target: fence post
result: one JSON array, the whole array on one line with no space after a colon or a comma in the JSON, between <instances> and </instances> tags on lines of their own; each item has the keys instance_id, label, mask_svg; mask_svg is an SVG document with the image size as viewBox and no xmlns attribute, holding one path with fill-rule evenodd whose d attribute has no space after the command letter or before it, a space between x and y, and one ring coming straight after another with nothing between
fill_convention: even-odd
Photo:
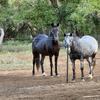
<instances>
[{"instance_id":1,"label":"fence post","mask_svg":"<svg viewBox=\"0 0 100 100\"><path fill-rule=\"evenodd\" d=\"M66 68L66 81L68 84L68 70L69 62L68 51L68 47L67 50L67 57Z\"/></svg>"}]
</instances>

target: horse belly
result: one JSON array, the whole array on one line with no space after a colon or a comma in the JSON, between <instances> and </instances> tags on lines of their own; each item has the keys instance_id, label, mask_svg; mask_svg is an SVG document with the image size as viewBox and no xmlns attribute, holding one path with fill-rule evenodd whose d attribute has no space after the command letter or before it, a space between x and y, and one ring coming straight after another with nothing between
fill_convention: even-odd
<instances>
[{"instance_id":1,"label":"horse belly","mask_svg":"<svg viewBox=\"0 0 100 100\"><path fill-rule=\"evenodd\" d=\"M71 60L75 60L79 59L79 60L83 58L84 59L88 59L86 58L93 55L91 54L92 55L87 54L83 54L78 52L73 52L75 53L70 53L70 58Z\"/></svg>"},{"instance_id":2,"label":"horse belly","mask_svg":"<svg viewBox=\"0 0 100 100\"><path fill-rule=\"evenodd\" d=\"M83 54L76 52L70 52L70 59L72 60L81 59L81 55Z\"/></svg>"}]
</instances>

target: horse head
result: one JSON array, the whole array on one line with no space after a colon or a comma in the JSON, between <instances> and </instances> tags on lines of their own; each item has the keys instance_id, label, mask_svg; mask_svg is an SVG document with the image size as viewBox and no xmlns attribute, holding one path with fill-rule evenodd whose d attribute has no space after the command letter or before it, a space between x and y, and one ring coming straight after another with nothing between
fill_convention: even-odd
<instances>
[{"instance_id":1,"label":"horse head","mask_svg":"<svg viewBox=\"0 0 100 100\"><path fill-rule=\"evenodd\" d=\"M51 24L52 27L50 32L49 37L51 37L54 43L58 42L59 38L59 24L54 25L56 24Z\"/></svg>"},{"instance_id":2,"label":"horse head","mask_svg":"<svg viewBox=\"0 0 100 100\"><path fill-rule=\"evenodd\" d=\"M70 48L71 44L72 46L73 37L72 33L64 33L64 44L65 48Z\"/></svg>"}]
</instances>

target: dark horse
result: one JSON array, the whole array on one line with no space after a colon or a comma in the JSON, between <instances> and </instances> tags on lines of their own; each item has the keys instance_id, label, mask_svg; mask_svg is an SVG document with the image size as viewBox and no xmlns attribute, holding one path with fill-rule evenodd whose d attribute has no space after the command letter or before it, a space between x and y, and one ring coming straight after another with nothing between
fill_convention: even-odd
<instances>
[{"instance_id":1,"label":"dark horse","mask_svg":"<svg viewBox=\"0 0 100 100\"><path fill-rule=\"evenodd\" d=\"M59 38L58 36L59 30L58 28L59 24L56 25L52 24L51 23L52 27L48 36L45 34L40 34L36 36L33 40L32 45L33 60L33 69L32 73L34 76L35 72L35 65L36 63L37 71L38 71L41 64L41 66L42 74L45 75L44 66L43 67L45 56L49 56L50 62L51 71L50 75L53 76L53 71L52 67L53 69L53 65L52 58L54 54L55 58L55 75L58 75L57 66L57 62L59 54L60 47L59 44ZM41 54L41 58L40 56Z\"/></svg>"}]
</instances>

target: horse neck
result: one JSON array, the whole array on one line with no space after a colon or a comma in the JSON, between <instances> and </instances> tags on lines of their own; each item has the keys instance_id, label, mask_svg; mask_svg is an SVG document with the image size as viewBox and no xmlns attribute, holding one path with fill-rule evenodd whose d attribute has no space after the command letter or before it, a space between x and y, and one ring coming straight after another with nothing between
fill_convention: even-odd
<instances>
[{"instance_id":1,"label":"horse neck","mask_svg":"<svg viewBox=\"0 0 100 100\"><path fill-rule=\"evenodd\" d=\"M52 44L55 45L59 45L59 41L57 40L58 41L52 40Z\"/></svg>"},{"instance_id":2,"label":"horse neck","mask_svg":"<svg viewBox=\"0 0 100 100\"><path fill-rule=\"evenodd\" d=\"M51 46L58 46L59 44L59 40L57 40L55 41L52 37L48 37L48 41Z\"/></svg>"},{"instance_id":3,"label":"horse neck","mask_svg":"<svg viewBox=\"0 0 100 100\"><path fill-rule=\"evenodd\" d=\"M75 51L79 51L80 52L81 51L80 42L79 43L80 39L79 37L74 37L72 43L72 45L70 47L72 52Z\"/></svg>"}]
</instances>

